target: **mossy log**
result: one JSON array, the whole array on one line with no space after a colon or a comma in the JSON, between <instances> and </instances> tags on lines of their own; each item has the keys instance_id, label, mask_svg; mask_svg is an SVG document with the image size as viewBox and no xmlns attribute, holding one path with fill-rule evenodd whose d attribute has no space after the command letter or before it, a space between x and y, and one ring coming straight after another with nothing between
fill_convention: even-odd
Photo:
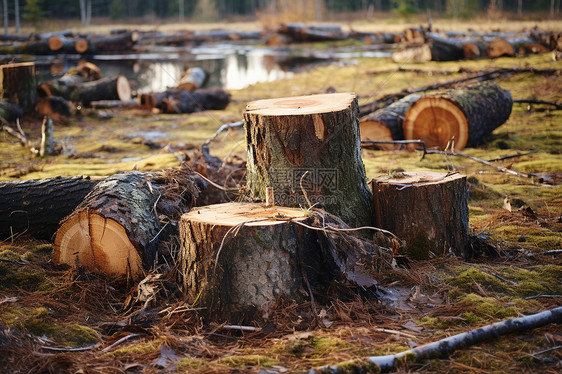
<instances>
[{"instance_id":1,"label":"mossy log","mask_svg":"<svg viewBox=\"0 0 562 374\"><path fill-rule=\"evenodd\" d=\"M392 140L404 140L403 124L404 118L406 113L409 109L421 96L417 94L413 94L405 97L384 108L378 110L361 119L360 121L361 131L361 140L381 140L385 141Z\"/></svg>"},{"instance_id":2,"label":"mossy log","mask_svg":"<svg viewBox=\"0 0 562 374\"><path fill-rule=\"evenodd\" d=\"M164 250L163 243L171 235L177 235L177 221L182 214L188 211L194 202L198 189L196 183L200 178L191 176L187 169L174 169L157 173L142 173L134 171L129 173L113 175L98 183L69 216L62 223L55 236L53 247L53 263L80 267L109 276L126 275L138 280L145 270L153 267Z\"/></svg>"},{"instance_id":3,"label":"mossy log","mask_svg":"<svg viewBox=\"0 0 562 374\"><path fill-rule=\"evenodd\" d=\"M347 229L347 225L337 218L322 211L314 210L308 212L301 209L271 206L259 203L227 203L197 208L182 216L180 223L181 249L179 261L181 282L189 304L203 309L204 316L215 321L248 322L255 317L255 313L266 314L280 297L300 302L308 300L316 294L324 294L332 281L345 282L351 286L359 286L365 289L376 284L376 277L391 259L389 252L357 237L328 229L332 227Z\"/></svg>"},{"instance_id":4,"label":"mossy log","mask_svg":"<svg viewBox=\"0 0 562 374\"><path fill-rule=\"evenodd\" d=\"M413 259L428 259L431 253L435 255L444 255L452 252L459 257L470 258L470 252L468 246L468 189L465 176L458 174L449 174L425 171L415 171L395 174L391 177L387 176L373 179L372 184L375 225L392 232L401 239L405 240L408 253Z\"/></svg>"},{"instance_id":5,"label":"mossy log","mask_svg":"<svg viewBox=\"0 0 562 374\"><path fill-rule=\"evenodd\" d=\"M143 94L139 95L139 104L142 108L149 109L156 108L165 113L190 113L207 110L221 110L227 107L230 101L230 95L227 91L220 89L201 89L190 91L182 89L170 90L159 93Z\"/></svg>"},{"instance_id":6,"label":"mossy log","mask_svg":"<svg viewBox=\"0 0 562 374\"><path fill-rule=\"evenodd\" d=\"M247 105L244 117L247 146L247 184L249 193L252 198L264 201L266 187L273 187L277 204L285 206L307 206L313 204L339 217L350 226L368 226L371 222L371 195L366 182L366 177L360 151L359 122L357 118L357 101L354 94L346 93L338 93L254 101Z\"/></svg>"},{"instance_id":7,"label":"mossy log","mask_svg":"<svg viewBox=\"0 0 562 374\"><path fill-rule=\"evenodd\" d=\"M41 239L50 240L59 227L59 222L73 211L98 182L98 181L80 176L67 178L58 177L47 179L6 182L0 182L0 239L5 239L13 235L26 234Z\"/></svg>"},{"instance_id":8,"label":"mossy log","mask_svg":"<svg viewBox=\"0 0 562 374\"><path fill-rule=\"evenodd\" d=\"M35 64L32 62L20 63L0 65L0 98L7 101L20 105L26 113L33 111L35 106L37 94L37 86L35 74Z\"/></svg>"},{"instance_id":9,"label":"mossy log","mask_svg":"<svg viewBox=\"0 0 562 374\"><path fill-rule=\"evenodd\" d=\"M403 126L405 139L422 139L428 147L437 147L443 150L454 136L454 150L461 150L467 146L472 147L482 143L493 130L503 124L510 116L513 102L509 91L501 89L499 85L494 82L485 82L474 85L425 95L412 105L406 114Z\"/></svg>"}]
</instances>

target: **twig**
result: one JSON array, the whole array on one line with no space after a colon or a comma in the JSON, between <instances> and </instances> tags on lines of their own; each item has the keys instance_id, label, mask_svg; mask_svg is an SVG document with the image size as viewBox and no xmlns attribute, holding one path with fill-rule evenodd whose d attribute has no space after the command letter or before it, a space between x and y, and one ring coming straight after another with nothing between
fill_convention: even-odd
<instances>
[{"instance_id":1,"label":"twig","mask_svg":"<svg viewBox=\"0 0 562 374\"><path fill-rule=\"evenodd\" d=\"M562 250L548 250L550 251L544 251L540 253L543 255L557 255L562 253Z\"/></svg>"},{"instance_id":2,"label":"twig","mask_svg":"<svg viewBox=\"0 0 562 374\"><path fill-rule=\"evenodd\" d=\"M533 175L521 173L498 165L495 165L488 161L478 158L474 156L465 154L458 152L448 152L437 150L427 150L426 154L439 154L447 156L454 156L468 158L483 164L494 168L500 171L520 177L529 178Z\"/></svg>"},{"instance_id":3,"label":"twig","mask_svg":"<svg viewBox=\"0 0 562 374\"><path fill-rule=\"evenodd\" d=\"M554 110L562 110L562 104L559 104L555 102L533 99L513 99L514 104L515 103L526 104L537 104L554 106Z\"/></svg>"},{"instance_id":4,"label":"twig","mask_svg":"<svg viewBox=\"0 0 562 374\"><path fill-rule=\"evenodd\" d=\"M521 332L543 326L552 323L558 323L562 322L562 307L556 308L531 315L518 318L505 320L473 330L455 335L444 339L398 353L390 355L369 357L363 362L358 362L354 368L350 368L346 366L347 371L355 371L362 372L368 367L374 364L378 366L381 371L389 371L395 368L397 362L403 361L408 357L408 362L419 362L425 359L447 355L457 349L463 347L468 347L478 343L512 333L517 332ZM340 373L344 372L343 367L337 365L335 366L325 366L310 372L323 373Z\"/></svg>"},{"instance_id":5,"label":"twig","mask_svg":"<svg viewBox=\"0 0 562 374\"><path fill-rule=\"evenodd\" d=\"M364 226L355 228L350 228L346 229L340 228L330 225L325 225L322 227L317 227L311 226L299 221L295 220L290 221L307 228L318 231L325 231L346 232L350 232L364 230L372 230L381 232L390 235L395 238L398 239L396 235L389 231L380 228L368 226Z\"/></svg>"},{"instance_id":6,"label":"twig","mask_svg":"<svg viewBox=\"0 0 562 374\"><path fill-rule=\"evenodd\" d=\"M499 158L490 159L486 160L489 162L493 162L500 161L508 159L520 157L525 156L532 154L537 153L537 150L533 150L525 153L520 153L509 155L498 157Z\"/></svg>"},{"instance_id":7,"label":"twig","mask_svg":"<svg viewBox=\"0 0 562 374\"><path fill-rule=\"evenodd\" d=\"M387 333L390 334L401 335L408 338L413 339L417 339L419 338L411 334L396 330L381 328L375 328L374 331Z\"/></svg>"},{"instance_id":8,"label":"twig","mask_svg":"<svg viewBox=\"0 0 562 374\"><path fill-rule=\"evenodd\" d=\"M115 347L125 342L126 341L131 339L143 335L139 333L133 333L131 334L130 334L121 338L102 350L103 351L100 352L105 353L109 351Z\"/></svg>"},{"instance_id":9,"label":"twig","mask_svg":"<svg viewBox=\"0 0 562 374\"><path fill-rule=\"evenodd\" d=\"M233 325L225 325L219 327L220 329L233 330L247 331L254 332L258 332L262 330L262 328L258 327L251 326Z\"/></svg>"},{"instance_id":10,"label":"twig","mask_svg":"<svg viewBox=\"0 0 562 374\"><path fill-rule=\"evenodd\" d=\"M397 145L408 144L419 144L423 147L423 152L422 159L424 158L427 151L426 145L424 141L422 140L416 139L418 140L402 140L384 141L362 140L361 143L362 147L364 145L369 146L367 145L386 144L393 144Z\"/></svg>"},{"instance_id":11,"label":"twig","mask_svg":"<svg viewBox=\"0 0 562 374\"><path fill-rule=\"evenodd\" d=\"M542 294L537 294L537 295L525 297L522 299L528 300L532 299L545 298L562 298L562 295L558 295Z\"/></svg>"},{"instance_id":12,"label":"twig","mask_svg":"<svg viewBox=\"0 0 562 374\"><path fill-rule=\"evenodd\" d=\"M223 124L215 133L211 138L207 139L204 143L204 145L207 145L213 141L223 132L229 129L233 128L242 127L244 123L243 121L237 121L239 122L234 122L226 124Z\"/></svg>"},{"instance_id":13,"label":"twig","mask_svg":"<svg viewBox=\"0 0 562 374\"><path fill-rule=\"evenodd\" d=\"M200 173L196 171L192 171L214 187L223 191L228 192L234 192L239 190L235 188L230 188L228 189L223 187L209 179Z\"/></svg>"},{"instance_id":14,"label":"twig","mask_svg":"<svg viewBox=\"0 0 562 374\"><path fill-rule=\"evenodd\" d=\"M88 346L75 348L65 347L56 347L42 346L39 348L46 350L54 351L59 352L81 352L90 350L94 349L99 346L99 342Z\"/></svg>"}]
</instances>

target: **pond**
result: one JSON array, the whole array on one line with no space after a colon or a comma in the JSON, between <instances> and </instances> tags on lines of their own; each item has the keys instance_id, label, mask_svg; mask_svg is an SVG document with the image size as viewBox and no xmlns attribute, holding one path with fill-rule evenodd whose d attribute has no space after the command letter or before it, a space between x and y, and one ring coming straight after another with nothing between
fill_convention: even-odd
<instances>
[{"instance_id":1,"label":"pond","mask_svg":"<svg viewBox=\"0 0 562 374\"><path fill-rule=\"evenodd\" d=\"M182 73L189 68L197 66L209 73L208 87L222 87L228 90L244 88L259 82L272 81L292 76L296 72L322 65L335 64L354 64L354 58L364 57L377 58L390 56L390 52L385 50L351 48L323 50L280 48L269 48L249 45L225 44L213 43L192 48L162 47L148 53L143 53L120 55L101 55L91 56L88 60L99 66L105 76L125 75L130 81L133 89L138 93L159 92L176 86ZM50 80L58 77L75 65L80 56L76 55L67 55L37 61L38 81Z\"/></svg>"}]
</instances>

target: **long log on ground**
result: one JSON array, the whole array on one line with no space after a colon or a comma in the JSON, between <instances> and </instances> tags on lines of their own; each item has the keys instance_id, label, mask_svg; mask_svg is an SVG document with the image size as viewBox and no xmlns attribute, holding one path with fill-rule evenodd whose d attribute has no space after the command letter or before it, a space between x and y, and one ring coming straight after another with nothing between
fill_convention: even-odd
<instances>
[{"instance_id":1,"label":"long log on ground","mask_svg":"<svg viewBox=\"0 0 562 374\"><path fill-rule=\"evenodd\" d=\"M40 85L40 91L46 96L58 96L76 103L80 102L84 105L89 105L90 102L101 100L118 100L127 101L131 99L131 89L127 78L123 76L110 77L84 83L84 79L78 75L64 75L61 79L49 82L45 82Z\"/></svg>"},{"instance_id":2,"label":"long log on ground","mask_svg":"<svg viewBox=\"0 0 562 374\"><path fill-rule=\"evenodd\" d=\"M42 116L46 116L53 119L56 122L63 123L72 115L70 103L63 98L56 96L49 96L47 97L39 97L35 108L36 112Z\"/></svg>"},{"instance_id":3,"label":"long log on ground","mask_svg":"<svg viewBox=\"0 0 562 374\"><path fill-rule=\"evenodd\" d=\"M331 41L344 40L346 36L339 25L307 25L299 23L284 23L278 28L277 32L286 37L290 38L291 42L297 43L302 42Z\"/></svg>"},{"instance_id":4,"label":"long log on ground","mask_svg":"<svg viewBox=\"0 0 562 374\"><path fill-rule=\"evenodd\" d=\"M454 61L462 59L464 57L464 53L462 49L455 45L434 40L432 40L420 47L408 48L401 51L397 51L392 54L392 60L397 63L410 62L446 61Z\"/></svg>"},{"instance_id":5,"label":"long log on ground","mask_svg":"<svg viewBox=\"0 0 562 374\"><path fill-rule=\"evenodd\" d=\"M193 36L192 32L163 33L150 32L144 33L139 33L139 37L138 44L153 45L180 46L184 46L190 42Z\"/></svg>"},{"instance_id":6,"label":"long log on ground","mask_svg":"<svg viewBox=\"0 0 562 374\"><path fill-rule=\"evenodd\" d=\"M326 289L333 280L346 281L356 286L367 288L376 284L376 277L391 260L390 253L375 245L339 231L349 229L342 221L324 212L314 210L308 213L301 209L266 205L257 203L227 203L198 208L182 216L180 223L181 247L179 262L181 279L188 304L204 308L206 317L216 320L240 321L252 319L254 312L267 313L278 298L283 297L298 301L313 300L317 291Z\"/></svg>"},{"instance_id":7,"label":"long log on ground","mask_svg":"<svg viewBox=\"0 0 562 374\"><path fill-rule=\"evenodd\" d=\"M47 40L41 40L39 41L17 42L10 44L0 45L0 55L15 55L19 54L40 55L48 55L52 53Z\"/></svg>"},{"instance_id":8,"label":"long log on ground","mask_svg":"<svg viewBox=\"0 0 562 374\"><path fill-rule=\"evenodd\" d=\"M63 36L59 35L52 35L48 40L48 44L51 51L58 54L63 53L71 54L72 53L76 53L75 47L76 39Z\"/></svg>"},{"instance_id":9,"label":"long log on ground","mask_svg":"<svg viewBox=\"0 0 562 374\"><path fill-rule=\"evenodd\" d=\"M0 34L0 41L4 42L15 41L23 42L26 41L31 40L33 34Z\"/></svg>"},{"instance_id":10,"label":"long log on ground","mask_svg":"<svg viewBox=\"0 0 562 374\"><path fill-rule=\"evenodd\" d=\"M361 140L404 140L403 124L404 118L406 113L409 109L421 96L417 94L413 94L405 97L384 108L378 110L365 117L360 120L361 132Z\"/></svg>"},{"instance_id":11,"label":"long log on ground","mask_svg":"<svg viewBox=\"0 0 562 374\"><path fill-rule=\"evenodd\" d=\"M143 108L149 109L153 108L157 108L161 110L165 113L190 113L207 110L221 110L227 107L230 101L230 93L221 89L202 89L191 91L181 89L179 90L169 90L161 93L143 94L139 95L139 105Z\"/></svg>"},{"instance_id":12,"label":"long log on ground","mask_svg":"<svg viewBox=\"0 0 562 374\"><path fill-rule=\"evenodd\" d=\"M191 37L191 41L200 42L212 42L234 40L249 40L253 39L255 40L260 39L262 35L262 31L249 31L227 30L212 30L208 31L199 31L194 33Z\"/></svg>"},{"instance_id":13,"label":"long log on ground","mask_svg":"<svg viewBox=\"0 0 562 374\"><path fill-rule=\"evenodd\" d=\"M340 93L254 101L248 104L244 116L247 145L247 186L251 197L263 201L266 195L266 187L273 187L275 192L275 200L285 206L308 206L314 204L335 215L351 226L371 226L371 194L366 184L366 177L360 151L360 136L357 115L357 101L354 94Z\"/></svg>"},{"instance_id":14,"label":"long log on ground","mask_svg":"<svg viewBox=\"0 0 562 374\"><path fill-rule=\"evenodd\" d=\"M369 357L350 364L327 366L316 369L310 370L308 374L360 372L379 371L385 372L392 371L401 362L421 362L428 359L446 356L459 349L498 338L498 337L514 333L519 333L553 323L562 324L562 306L553 309L530 315L498 322L470 331L458 334L395 354ZM378 370L372 369L375 364Z\"/></svg>"},{"instance_id":15,"label":"long log on ground","mask_svg":"<svg viewBox=\"0 0 562 374\"><path fill-rule=\"evenodd\" d=\"M440 256L452 253L463 258L470 258L470 252L468 246L468 207L467 203L468 191L465 176L458 174L449 174L425 171L416 171L395 174L391 177L387 176L373 179L372 184L375 226L391 231L401 239L405 240L407 252L413 259L428 259L431 254Z\"/></svg>"},{"instance_id":16,"label":"long log on ground","mask_svg":"<svg viewBox=\"0 0 562 374\"><path fill-rule=\"evenodd\" d=\"M5 239L13 235L27 234L40 239L50 240L59 227L59 222L73 211L98 182L98 181L80 176L76 177L64 178L59 177L47 179L6 182L0 182L0 238Z\"/></svg>"},{"instance_id":17,"label":"long log on ground","mask_svg":"<svg viewBox=\"0 0 562 374\"><path fill-rule=\"evenodd\" d=\"M411 106L405 116L403 125L405 140L420 139L424 141L428 147L437 147L443 150L454 137L454 149L461 150L467 146L472 147L482 143L493 130L501 125L508 119L512 109L512 99L509 91L503 90L494 82L485 82L475 85L426 95Z\"/></svg>"},{"instance_id":18,"label":"long log on ground","mask_svg":"<svg viewBox=\"0 0 562 374\"><path fill-rule=\"evenodd\" d=\"M89 270L110 276L126 275L138 280L145 270L153 267L164 250L163 243L172 235L177 235L177 222L182 214L188 211L193 204L198 193L199 177L194 176L188 168L168 169L159 173L147 173L133 172L113 175L98 183L77 207L62 223L55 236L53 247L53 263L58 264L65 264L75 267L83 267Z\"/></svg>"},{"instance_id":19,"label":"long log on ground","mask_svg":"<svg viewBox=\"0 0 562 374\"><path fill-rule=\"evenodd\" d=\"M124 52L133 50L139 36L137 32L127 32L118 34L106 36L93 36L86 38L81 38L80 43L75 45L77 52L82 53L94 54L118 52Z\"/></svg>"},{"instance_id":20,"label":"long log on ground","mask_svg":"<svg viewBox=\"0 0 562 374\"><path fill-rule=\"evenodd\" d=\"M20 63L0 65L0 98L7 101L20 105L23 109L25 113L33 111L35 106L37 91L37 86L35 74L35 64L32 62Z\"/></svg>"}]
</instances>

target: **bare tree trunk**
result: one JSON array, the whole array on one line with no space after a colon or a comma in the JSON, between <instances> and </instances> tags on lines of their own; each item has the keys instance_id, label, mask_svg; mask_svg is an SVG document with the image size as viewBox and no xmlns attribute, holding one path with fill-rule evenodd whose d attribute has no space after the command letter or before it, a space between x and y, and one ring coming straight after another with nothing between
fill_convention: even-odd
<instances>
[{"instance_id":1,"label":"bare tree trunk","mask_svg":"<svg viewBox=\"0 0 562 374\"><path fill-rule=\"evenodd\" d=\"M550 18L553 18L554 14L554 8L555 10L554 3L555 5L555 0L551 0L550 3L550 10L549 14Z\"/></svg>"},{"instance_id":2,"label":"bare tree trunk","mask_svg":"<svg viewBox=\"0 0 562 374\"><path fill-rule=\"evenodd\" d=\"M518 0L518 8L517 12L518 16L521 16L522 14L522 10L523 6L522 2L523 2L522 0Z\"/></svg>"},{"instance_id":3,"label":"bare tree trunk","mask_svg":"<svg viewBox=\"0 0 562 374\"><path fill-rule=\"evenodd\" d=\"M4 28L4 32L7 36L9 29L8 11L7 0L3 0L3 8Z\"/></svg>"},{"instance_id":4,"label":"bare tree trunk","mask_svg":"<svg viewBox=\"0 0 562 374\"><path fill-rule=\"evenodd\" d=\"M20 30L20 23L19 4L19 0L15 0L15 33L18 34Z\"/></svg>"},{"instance_id":5,"label":"bare tree trunk","mask_svg":"<svg viewBox=\"0 0 562 374\"><path fill-rule=\"evenodd\" d=\"M86 27L89 27L91 24L91 15L92 11L91 0L87 0L86 15Z\"/></svg>"},{"instance_id":6,"label":"bare tree trunk","mask_svg":"<svg viewBox=\"0 0 562 374\"><path fill-rule=\"evenodd\" d=\"M84 28L86 25L86 17L85 4L85 0L81 0L79 1L80 7L80 9L81 23Z\"/></svg>"},{"instance_id":7,"label":"bare tree trunk","mask_svg":"<svg viewBox=\"0 0 562 374\"><path fill-rule=\"evenodd\" d=\"M179 0L179 23L183 23L184 21L184 0Z\"/></svg>"}]
</instances>

